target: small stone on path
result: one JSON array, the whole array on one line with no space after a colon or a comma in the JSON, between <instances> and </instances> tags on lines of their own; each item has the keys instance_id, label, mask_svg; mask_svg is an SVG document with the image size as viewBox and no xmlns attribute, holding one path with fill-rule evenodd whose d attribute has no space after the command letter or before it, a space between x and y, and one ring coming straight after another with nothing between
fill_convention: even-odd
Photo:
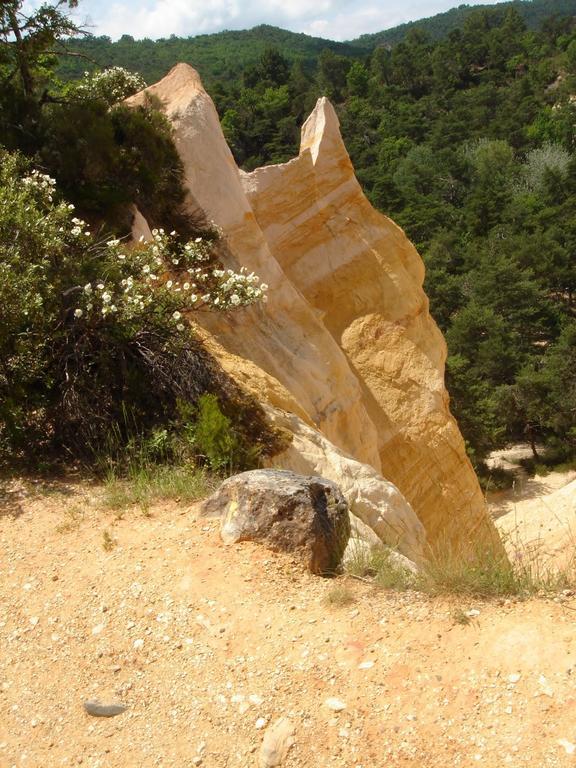
<instances>
[{"instance_id":1,"label":"small stone on path","mask_svg":"<svg viewBox=\"0 0 576 768\"><path fill-rule=\"evenodd\" d=\"M566 739L561 739L557 742L559 746L563 747L568 755L574 754L576 750L576 745Z\"/></svg>"},{"instance_id":2,"label":"small stone on path","mask_svg":"<svg viewBox=\"0 0 576 768\"><path fill-rule=\"evenodd\" d=\"M84 703L84 710L90 715L96 717L114 717L123 713L127 708L124 704L108 704L110 705L103 704L96 700L86 700Z\"/></svg>"},{"instance_id":3,"label":"small stone on path","mask_svg":"<svg viewBox=\"0 0 576 768\"><path fill-rule=\"evenodd\" d=\"M264 735L258 758L258 764L259 768L275 768L281 765L285 758L290 748L294 743L294 727L290 721L286 718L282 717L269 726Z\"/></svg>"},{"instance_id":4,"label":"small stone on path","mask_svg":"<svg viewBox=\"0 0 576 768\"><path fill-rule=\"evenodd\" d=\"M346 703L340 699L331 697L325 700L325 705L334 712L338 712L343 711L346 707Z\"/></svg>"}]
</instances>

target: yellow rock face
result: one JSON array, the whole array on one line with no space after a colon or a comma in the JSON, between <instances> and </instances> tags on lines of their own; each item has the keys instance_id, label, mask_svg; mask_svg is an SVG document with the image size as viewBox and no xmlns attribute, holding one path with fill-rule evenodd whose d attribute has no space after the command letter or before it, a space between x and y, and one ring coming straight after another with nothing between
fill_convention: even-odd
<instances>
[{"instance_id":1,"label":"yellow rock face","mask_svg":"<svg viewBox=\"0 0 576 768\"><path fill-rule=\"evenodd\" d=\"M249 174L239 171L226 144L215 109L196 72L187 65L177 65L161 83L146 89L161 99L174 126L176 144L184 164L191 207L201 208L225 233L228 266L243 265L257 273L269 286L269 304L230 316L207 315L198 321L217 342L220 358L233 375L246 379L262 400L291 411L324 434L339 449L374 468L397 486L423 523L430 543L445 541L455 544L492 540L495 536L479 486L466 454L459 430L449 411L449 400L444 384L445 343L428 310L428 301L423 289L424 267L418 254L399 227L372 208L362 192L340 134L337 117L331 104L323 97L303 127L300 156L285 164L261 168ZM247 374L254 363L263 375ZM252 362L249 367L233 363L239 359ZM130 100L137 104L144 96L139 94Z\"/></svg>"}]
</instances>

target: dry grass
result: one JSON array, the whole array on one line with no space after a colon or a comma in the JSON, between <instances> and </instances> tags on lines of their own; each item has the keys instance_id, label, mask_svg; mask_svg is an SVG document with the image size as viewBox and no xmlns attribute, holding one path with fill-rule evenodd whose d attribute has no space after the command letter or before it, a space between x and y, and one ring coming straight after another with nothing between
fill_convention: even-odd
<instances>
[{"instance_id":1,"label":"dry grass","mask_svg":"<svg viewBox=\"0 0 576 768\"><path fill-rule=\"evenodd\" d=\"M576 541L570 547L575 554L568 562L561 566L551 563L539 542L533 542L528 546L517 536L513 542L507 542L510 558L503 556L502 552L490 546L484 546L465 550L446 544L431 548L416 574L402 567L396 559L393 551L386 547L367 549L358 546L345 571L356 577L369 581L375 586L391 590L404 590L413 589L433 596L450 595L488 599L513 596L524 598L536 595L557 593L567 588L576 589Z\"/></svg>"},{"instance_id":2,"label":"dry grass","mask_svg":"<svg viewBox=\"0 0 576 768\"><path fill-rule=\"evenodd\" d=\"M471 624L473 619L469 616L463 609L459 608L453 611L452 618L454 623L463 626L467 626Z\"/></svg>"},{"instance_id":3,"label":"dry grass","mask_svg":"<svg viewBox=\"0 0 576 768\"><path fill-rule=\"evenodd\" d=\"M84 516L84 511L79 505L74 505L65 509L65 519L56 527L56 531L62 534L66 534L78 529Z\"/></svg>"}]
</instances>

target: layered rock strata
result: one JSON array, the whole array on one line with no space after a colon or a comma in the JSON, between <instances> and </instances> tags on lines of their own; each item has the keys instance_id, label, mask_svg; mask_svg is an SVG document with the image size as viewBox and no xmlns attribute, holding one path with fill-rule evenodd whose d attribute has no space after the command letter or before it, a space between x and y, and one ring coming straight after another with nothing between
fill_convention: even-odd
<instances>
[{"instance_id":1,"label":"layered rock strata","mask_svg":"<svg viewBox=\"0 0 576 768\"><path fill-rule=\"evenodd\" d=\"M203 210L225 233L228 266L243 265L259 274L269 286L269 304L227 316L214 314L195 319L216 342L222 362L261 399L292 413L350 458L368 466L395 484L423 525L430 542L463 545L495 541L495 531L487 515L484 500L452 416L444 383L445 343L430 315L422 286L424 271L421 259L400 228L373 209L361 191L340 135L336 114L327 99L321 99L303 127L300 156L285 164L258 169L249 175L239 171L225 141L214 106L192 67L180 64L147 91L160 99L174 127L175 141L184 165L190 208ZM298 470L296 457L289 453L278 458L279 465ZM256 375L245 376L230 360L243 360ZM146 91L129 100L141 104Z\"/></svg>"}]
</instances>

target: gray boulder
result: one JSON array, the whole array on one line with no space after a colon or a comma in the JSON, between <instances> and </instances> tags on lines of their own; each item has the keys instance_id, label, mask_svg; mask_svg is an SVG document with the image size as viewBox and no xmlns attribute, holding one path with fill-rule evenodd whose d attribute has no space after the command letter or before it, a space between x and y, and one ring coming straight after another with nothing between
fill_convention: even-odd
<instances>
[{"instance_id":1,"label":"gray boulder","mask_svg":"<svg viewBox=\"0 0 576 768\"><path fill-rule=\"evenodd\" d=\"M284 470L261 469L242 473L226 479L217 491L202 504L202 515L222 518L221 537L226 544L242 541L260 541L273 550L298 554L312 573L328 576L337 572L350 536L350 520L347 502L336 484L321 477L300 475Z\"/></svg>"}]
</instances>

